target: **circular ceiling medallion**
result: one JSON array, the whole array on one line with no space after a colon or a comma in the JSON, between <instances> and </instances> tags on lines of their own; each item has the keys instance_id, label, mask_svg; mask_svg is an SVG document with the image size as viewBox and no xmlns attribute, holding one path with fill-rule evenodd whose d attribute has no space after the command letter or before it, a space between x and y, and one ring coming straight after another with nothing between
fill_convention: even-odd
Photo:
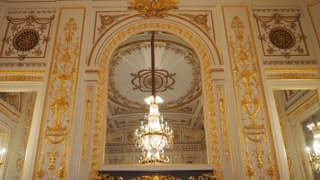
<instances>
[{"instance_id":1,"label":"circular ceiling medallion","mask_svg":"<svg viewBox=\"0 0 320 180\"><path fill-rule=\"evenodd\" d=\"M141 70L137 73L132 73L130 74L134 77L131 81L134 90L138 89L142 92L151 92L152 90L152 74L150 69L144 69L142 70ZM157 92L163 92L169 89L173 89L173 87L172 87L175 83L175 78L174 80L175 73L169 73L167 70L163 69L156 69L155 72L155 87Z\"/></svg>"},{"instance_id":2,"label":"circular ceiling medallion","mask_svg":"<svg viewBox=\"0 0 320 180\"><path fill-rule=\"evenodd\" d=\"M269 38L272 44L277 47L281 49L288 49L292 48L295 44L296 42L294 34L289 30L285 28L281 27L276 27L272 29L271 30L269 33Z\"/></svg>"},{"instance_id":3,"label":"circular ceiling medallion","mask_svg":"<svg viewBox=\"0 0 320 180\"><path fill-rule=\"evenodd\" d=\"M175 39L167 39L165 34L162 36L157 36L158 38L155 44L155 82L156 94L163 98L165 103L161 104L161 109L170 109L177 108L197 100L201 95L201 90L200 65L195 53L192 49L179 41L175 41ZM110 100L118 106L137 110L142 112L146 107L143 100L151 95L152 85L152 80L150 68L151 66L151 49L149 36L134 37L122 45L114 52L110 66L109 83L109 91L108 91Z\"/></svg>"},{"instance_id":4,"label":"circular ceiling medallion","mask_svg":"<svg viewBox=\"0 0 320 180\"><path fill-rule=\"evenodd\" d=\"M21 51L28 51L32 49L39 43L40 39L40 37L38 32L32 29L24 29L20 31L13 37L13 46L16 50Z\"/></svg>"}]
</instances>

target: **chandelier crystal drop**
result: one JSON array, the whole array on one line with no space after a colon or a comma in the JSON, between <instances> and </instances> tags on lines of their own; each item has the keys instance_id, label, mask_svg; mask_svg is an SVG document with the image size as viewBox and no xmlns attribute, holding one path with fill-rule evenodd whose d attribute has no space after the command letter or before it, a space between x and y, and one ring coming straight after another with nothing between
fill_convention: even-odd
<instances>
[{"instance_id":1,"label":"chandelier crystal drop","mask_svg":"<svg viewBox=\"0 0 320 180\"><path fill-rule=\"evenodd\" d=\"M155 61L154 54L154 32L152 32L151 45L151 65L152 65L151 69L152 77L152 96L145 99L145 103L149 105L149 112L145 116L145 120L141 122L140 128L135 130L136 142L137 147L141 149L142 154L138 162L142 164L151 163L169 163L169 157L164 155L164 149L170 147L173 143L173 131L164 120L162 115L159 111L159 106L157 105L164 101L158 96L156 96L155 80L154 75L155 71L154 62Z\"/></svg>"}]
</instances>

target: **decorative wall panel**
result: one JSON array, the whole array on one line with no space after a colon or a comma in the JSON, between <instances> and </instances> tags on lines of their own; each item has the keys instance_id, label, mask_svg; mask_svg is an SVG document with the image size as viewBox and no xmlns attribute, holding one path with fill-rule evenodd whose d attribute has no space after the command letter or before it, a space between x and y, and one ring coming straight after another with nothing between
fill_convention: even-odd
<instances>
[{"instance_id":1,"label":"decorative wall panel","mask_svg":"<svg viewBox=\"0 0 320 180\"><path fill-rule=\"evenodd\" d=\"M317 37L318 44L320 47L320 10L319 12L320 7L320 3L319 1L311 4L310 4L307 6L309 15L311 19L312 24Z\"/></svg>"},{"instance_id":2,"label":"decorative wall panel","mask_svg":"<svg viewBox=\"0 0 320 180\"><path fill-rule=\"evenodd\" d=\"M273 64L277 62L277 64L313 64L315 61L311 61L309 55L310 55L306 40L306 39L311 37L306 35L301 22L301 13L299 9L253 9L253 11L257 26L258 30L258 38L260 41L264 58L264 64Z\"/></svg>"},{"instance_id":3,"label":"decorative wall panel","mask_svg":"<svg viewBox=\"0 0 320 180\"><path fill-rule=\"evenodd\" d=\"M174 20L175 21L179 21L183 20L193 25L206 34L213 40L215 40L215 35L213 17L213 9L202 10L177 10L171 13L166 15L166 17ZM95 30L93 38L95 42L106 32L115 25L123 23L126 20L136 18L144 18L139 15L134 13L131 11L122 11L97 11L95 18Z\"/></svg>"},{"instance_id":4,"label":"decorative wall panel","mask_svg":"<svg viewBox=\"0 0 320 180\"><path fill-rule=\"evenodd\" d=\"M59 20L56 32L56 38L53 51L53 55L50 68L50 74L48 80L48 84L44 110L42 120L40 136L38 145L34 176L40 178L44 178L45 177L49 179L60 178L67 178L69 163L72 129L74 114L76 91L79 69L79 64L81 51L82 35L84 26L85 10L84 8L62 8L59 12Z\"/></svg>"},{"instance_id":5,"label":"decorative wall panel","mask_svg":"<svg viewBox=\"0 0 320 180\"><path fill-rule=\"evenodd\" d=\"M2 42L0 54L0 58L14 59L22 61L26 58L44 58L47 53L47 49L49 41L51 40L50 33L55 12L54 10L38 10L34 11L30 10L31 11L17 11L9 12L6 18L7 23L6 25L6 29Z\"/></svg>"},{"instance_id":6,"label":"decorative wall panel","mask_svg":"<svg viewBox=\"0 0 320 180\"><path fill-rule=\"evenodd\" d=\"M263 177L267 179L277 178L278 173L270 125L270 121L268 116L261 77L259 63L257 58L256 47L253 40L251 21L250 21L248 9L246 6L225 6L223 9L224 21L228 42L230 60L233 83L233 90L235 97L238 121L239 126L243 166L246 177L252 179L259 179Z\"/></svg>"},{"instance_id":7,"label":"decorative wall panel","mask_svg":"<svg viewBox=\"0 0 320 180\"><path fill-rule=\"evenodd\" d=\"M128 11L122 11L118 10L120 11L98 11L96 12L95 21L95 27L94 38L94 42L98 40L98 38L106 32L115 25L120 22L126 19L130 16L132 16L132 12Z\"/></svg>"},{"instance_id":8,"label":"decorative wall panel","mask_svg":"<svg viewBox=\"0 0 320 180\"><path fill-rule=\"evenodd\" d=\"M215 40L215 32L213 18L213 9L209 9L205 10L204 9L201 9L197 10L179 10L172 13L179 16L178 17L178 18L182 18L192 23L193 24L206 34L213 40Z\"/></svg>"}]
</instances>

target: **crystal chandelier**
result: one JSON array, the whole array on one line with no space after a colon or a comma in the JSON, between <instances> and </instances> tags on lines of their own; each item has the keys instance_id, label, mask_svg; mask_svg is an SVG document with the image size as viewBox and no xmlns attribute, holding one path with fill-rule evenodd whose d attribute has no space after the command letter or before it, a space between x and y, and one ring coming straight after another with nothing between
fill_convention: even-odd
<instances>
[{"instance_id":1,"label":"crystal chandelier","mask_svg":"<svg viewBox=\"0 0 320 180\"><path fill-rule=\"evenodd\" d=\"M142 151L142 155L139 160L139 163L143 164L148 163L165 163L169 162L169 158L164 155L164 149L169 148L173 141L173 131L163 119L163 116L160 114L158 104L164 101L158 96L156 96L155 75L155 64L154 41L154 32L152 32L151 41L151 63L152 91L152 95L144 100L149 106L149 113L145 115L145 120L141 121L141 125L139 129L136 129L135 133L136 137L136 144Z\"/></svg>"},{"instance_id":2,"label":"crystal chandelier","mask_svg":"<svg viewBox=\"0 0 320 180\"><path fill-rule=\"evenodd\" d=\"M308 147L306 147L306 149L308 153L310 163L312 168L315 172L320 173L320 122L311 122L311 123L307 125L307 128L312 131L313 136L314 140L313 138L312 148Z\"/></svg>"}]
</instances>

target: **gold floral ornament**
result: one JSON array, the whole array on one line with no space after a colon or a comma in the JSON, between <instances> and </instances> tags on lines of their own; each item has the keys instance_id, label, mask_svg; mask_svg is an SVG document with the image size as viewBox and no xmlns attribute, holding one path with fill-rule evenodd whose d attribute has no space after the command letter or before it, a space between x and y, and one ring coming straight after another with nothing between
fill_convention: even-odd
<instances>
[{"instance_id":1,"label":"gold floral ornament","mask_svg":"<svg viewBox=\"0 0 320 180\"><path fill-rule=\"evenodd\" d=\"M144 17L164 17L168 12L169 11L174 9L178 9L176 0L130 0L128 9L137 11L141 13Z\"/></svg>"},{"instance_id":2,"label":"gold floral ornament","mask_svg":"<svg viewBox=\"0 0 320 180\"><path fill-rule=\"evenodd\" d=\"M56 50L55 61L52 73L53 78L51 81L53 87L52 92L53 99L50 103L50 119L48 120L49 124L47 126L45 130L46 140L52 144L59 144L64 142L68 133L68 129L71 109L72 105L72 92L74 92L74 83L76 80L75 72L76 73L76 65L75 59L79 54L79 49L80 45L78 41L75 37L75 33L77 29L77 25L74 18L70 18L68 22L64 25L64 41L59 40L56 45L55 52Z\"/></svg>"}]
</instances>

